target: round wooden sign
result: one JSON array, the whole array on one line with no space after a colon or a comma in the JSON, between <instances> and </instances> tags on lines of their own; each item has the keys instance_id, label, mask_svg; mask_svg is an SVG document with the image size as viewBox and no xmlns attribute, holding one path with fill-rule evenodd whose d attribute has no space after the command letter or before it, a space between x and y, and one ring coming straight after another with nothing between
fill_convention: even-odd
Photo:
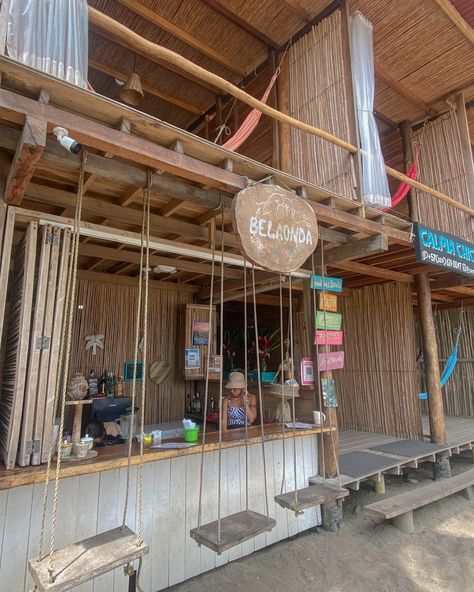
<instances>
[{"instance_id":1,"label":"round wooden sign","mask_svg":"<svg viewBox=\"0 0 474 592\"><path fill-rule=\"evenodd\" d=\"M255 185L240 191L234 198L232 207L233 227L243 254L249 261L262 268L271 271L285 273L297 270L315 250L318 239L318 228L314 211L306 201L294 193L276 186L264 185Z\"/></svg>"}]
</instances>

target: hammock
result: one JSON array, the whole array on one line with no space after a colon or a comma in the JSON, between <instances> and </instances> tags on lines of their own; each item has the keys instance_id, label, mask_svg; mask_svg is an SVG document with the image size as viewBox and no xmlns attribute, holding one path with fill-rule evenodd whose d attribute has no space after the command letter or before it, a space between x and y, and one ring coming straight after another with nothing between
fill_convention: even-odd
<instances>
[{"instance_id":1,"label":"hammock","mask_svg":"<svg viewBox=\"0 0 474 592\"><path fill-rule=\"evenodd\" d=\"M259 109L253 108L245 119L242 124L233 136L223 144L223 147L233 151L237 150L251 134L259 123L262 113ZM278 68L272 77L267 88L264 93L261 99L261 102L266 103L279 73L279 69Z\"/></svg>"},{"instance_id":2,"label":"hammock","mask_svg":"<svg viewBox=\"0 0 474 592\"><path fill-rule=\"evenodd\" d=\"M458 328L455 333L457 333L454 346L452 351L447 361L442 373L441 378L441 387L443 387L446 383L452 374L455 368L458 359L459 345L460 337L462 333L462 329ZM429 394L425 392L419 394L419 399L427 399Z\"/></svg>"},{"instance_id":3,"label":"hammock","mask_svg":"<svg viewBox=\"0 0 474 592\"><path fill-rule=\"evenodd\" d=\"M396 192L392 197L391 206L386 208L382 208L382 211L387 211L393 208L403 201L406 196L411 188L409 184L402 182L399 186ZM418 162L419 153L421 148L421 144L418 144L416 151L415 158L414 162L406 173L405 175L411 179L416 180L417 176Z\"/></svg>"}]
</instances>

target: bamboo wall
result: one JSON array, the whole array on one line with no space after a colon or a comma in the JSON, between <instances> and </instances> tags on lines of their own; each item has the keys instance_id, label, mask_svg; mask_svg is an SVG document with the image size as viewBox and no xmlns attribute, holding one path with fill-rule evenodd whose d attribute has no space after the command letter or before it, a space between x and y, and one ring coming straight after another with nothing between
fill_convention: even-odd
<instances>
[{"instance_id":1,"label":"bamboo wall","mask_svg":"<svg viewBox=\"0 0 474 592\"><path fill-rule=\"evenodd\" d=\"M345 360L345 369L333 371L339 403L338 416L342 427L414 439L422 439L421 417L418 395L420 391L419 376L416 367L416 344L410 285L386 283L352 291L350 298L341 298L343 318Z\"/></svg>"},{"instance_id":2,"label":"bamboo wall","mask_svg":"<svg viewBox=\"0 0 474 592\"><path fill-rule=\"evenodd\" d=\"M320 128L342 139L351 142L351 130L355 124L350 106L353 100L347 91L350 80L350 65L344 48L348 45L342 21L342 12L338 10L290 47L288 54L290 105L289 114L302 121ZM353 159L350 154L324 140L291 128L292 173L315 184L351 199L356 199L356 179Z\"/></svg>"},{"instance_id":3,"label":"bamboo wall","mask_svg":"<svg viewBox=\"0 0 474 592\"><path fill-rule=\"evenodd\" d=\"M418 180L452 197L465 205L469 206L469 196L458 125L455 112L451 110L434 121L412 134L412 145L421 141L422 145L419 160L419 171ZM472 242L474 230L474 223L469 215L425 193L414 189L413 196L414 214L418 220L428 226L448 232Z\"/></svg>"},{"instance_id":4,"label":"bamboo wall","mask_svg":"<svg viewBox=\"0 0 474 592\"><path fill-rule=\"evenodd\" d=\"M98 375L105 370L123 375L125 361L133 361L134 351L137 287L110 283L102 283L81 279L78 288L77 303L84 307L77 310L72 341L71 372L78 371L87 376L92 368ZM149 366L154 360L164 359L172 365L172 371L168 378L160 385L156 385L147 380L145 423L153 423L181 418L185 409L186 385L179 368L180 356L185 355L180 349L181 318L183 313L184 305L192 301L192 293L176 290L164 290L150 287L149 303L148 358ZM103 351L97 347L97 355L93 356L86 348L85 336L101 334L105 335ZM125 395L131 396L132 382L125 382Z\"/></svg>"},{"instance_id":5,"label":"bamboo wall","mask_svg":"<svg viewBox=\"0 0 474 592\"><path fill-rule=\"evenodd\" d=\"M463 331L460 341L458 362L453 373L443 388L445 411L446 415L474 417L474 307L467 307L464 311L462 326ZM459 325L460 319L460 309L446 309L435 312L435 323L441 372L453 348L454 341L456 336L455 331ZM428 403L423 400L422 407L422 413L428 413ZM419 335L419 342L421 348L421 339Z\"/></svg>"}]
</instances>

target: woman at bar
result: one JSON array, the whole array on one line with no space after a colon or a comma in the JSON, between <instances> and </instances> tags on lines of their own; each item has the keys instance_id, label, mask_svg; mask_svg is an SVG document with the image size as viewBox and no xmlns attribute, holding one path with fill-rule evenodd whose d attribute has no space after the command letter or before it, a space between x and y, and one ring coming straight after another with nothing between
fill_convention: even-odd
<instances>
[{"instance_id":1,"label":"woman at bar","mask_svg":"<svg viewBox=\"0 0 474 592\"><path fill-rule=\"evenodd\" d=\"M231 372L229 376L229 381L224 388L230 389L230 394L223 398L223 402L221 414L222 432L232 429L245 427L245 420L247 417L247 425L251 425L255 420L257 416L257 408L256 395L249 393L246 389L245 378L243 373L239 372Z\"/></svg>"}]
</instances>

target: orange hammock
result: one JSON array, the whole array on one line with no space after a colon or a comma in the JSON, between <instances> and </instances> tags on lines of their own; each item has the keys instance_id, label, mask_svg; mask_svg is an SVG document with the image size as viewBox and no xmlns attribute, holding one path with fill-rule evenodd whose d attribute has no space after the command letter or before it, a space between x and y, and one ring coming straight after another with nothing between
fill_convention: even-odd
<instances>
[{"instance_id":1,"label":"orange hammock","mask_svg":"<svg viewBox=\"0 0 474 592\"><path fill-rule=\"evenodd\" d=\"M391 202L391 207L383 208L382 211L387 211L393 208L403 201L406 196L411 188L411 186L406 183L402 182L393 196ZM415 159L413 163L409 169L405 174L411 179L416 180L417 176L419 154L421 149L421 142L416 149Z\"/></svg>"},{"instance_id":2,"label":"orange hammock","mask_svg":"<svg viewBox=\"0 0 474 592\"><path fill-rule=\"evenodd\" d=\"M251 134L258 124L263 113L254 107L249 113L242 124L233 136L223 144L223 147L233 151L237 150ZM262 97L261 102L266 103L270 93L277 78L279 73L279 68L277 70L270 80L269 84Z\"/></svg>"}]
</instances>

